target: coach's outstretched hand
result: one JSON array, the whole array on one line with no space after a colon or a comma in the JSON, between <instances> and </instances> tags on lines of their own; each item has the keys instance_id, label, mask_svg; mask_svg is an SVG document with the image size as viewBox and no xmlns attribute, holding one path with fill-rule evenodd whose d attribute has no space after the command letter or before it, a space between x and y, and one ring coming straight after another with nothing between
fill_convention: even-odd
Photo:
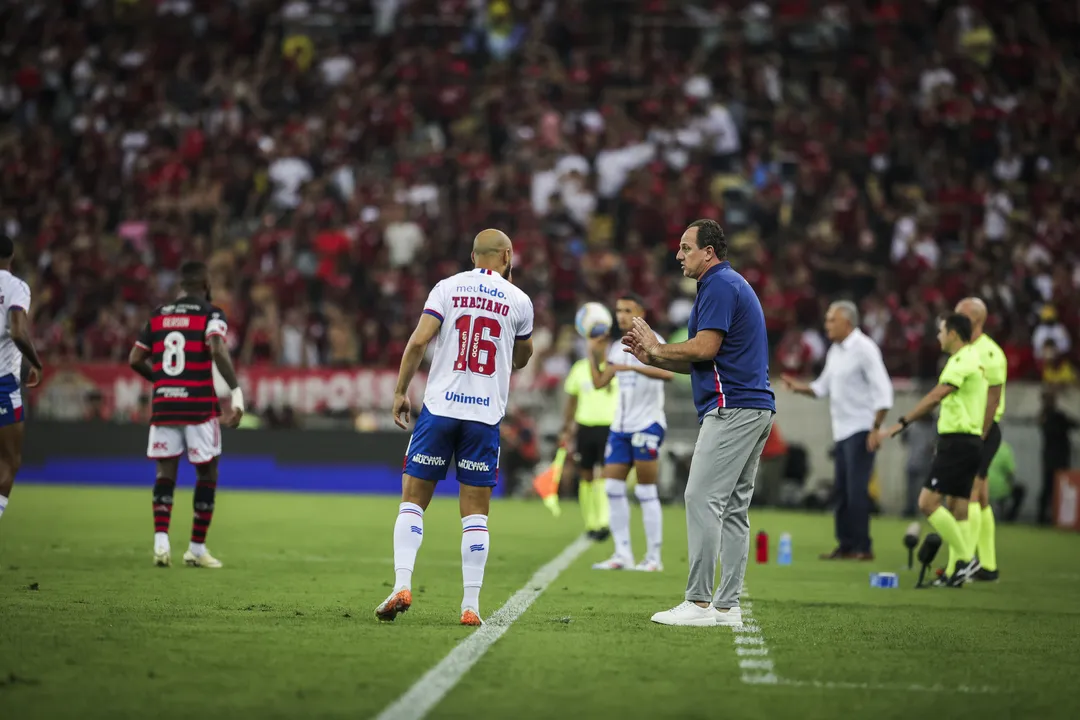
<instances>
[{"instance_id":1,"label":"coach's outstretched hand","mask_svg":"<svg viewBox=\"0 0 1080 720\"><path fill-rule=\"evenodd\" d=\"M622 339L622 343L641 363L650 364L655 350L660 344L655 333L647 323L641 317L634 317L632 325L628 332Z\"/></svg>"},{"instance_id":2,"label":"coach's outstretched hand","mask_svg":"<svg viewBox=\"0 0 1080 720\"><path fill-rule=\"evenodd\" d=\"M395 424L402 429L408 429L408 425L411 419L411 405L407 395L399 395L395 394L393 404L393 416Z\"/></svg>"}]
</instances>

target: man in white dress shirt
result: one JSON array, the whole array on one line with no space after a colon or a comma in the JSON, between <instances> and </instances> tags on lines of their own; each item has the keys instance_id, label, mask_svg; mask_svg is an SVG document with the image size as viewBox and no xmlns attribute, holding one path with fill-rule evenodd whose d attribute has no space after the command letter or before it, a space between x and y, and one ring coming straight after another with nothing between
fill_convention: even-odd
<instances>
[{"instance_id":1,"label":"man in white dress shirt","mask_svg":"<svg viewBox=\"0 0 1080 720\"><path fill-rule=\"evenodd\" d=\"M868 487L872 473L875 453L880 444L879 432L886 415L893 403L893 389L879 349L875 342L860 330L857 306L849 301L837 301L829 307L825 322L826 334L832 343L821 375L810 384L786 375L781 379L788 390L815 398L828 397L835 445L835 477L837 501L835 512L835 530L838 546L831 553L822 555L822 559L844 559L873 560L873 555L869 527L870 504Z\"/></svg>"}]
</instances>

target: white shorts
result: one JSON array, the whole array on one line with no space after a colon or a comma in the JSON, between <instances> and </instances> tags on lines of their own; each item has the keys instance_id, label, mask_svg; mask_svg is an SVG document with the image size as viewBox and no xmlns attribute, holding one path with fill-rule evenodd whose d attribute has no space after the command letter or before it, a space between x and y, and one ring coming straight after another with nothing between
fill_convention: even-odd
<instances>
[{"instance_id":1,"label":"white shorts","mask_svg":"<svg viewBox=\"0 0 1080 720\"><path fill-rule=\"evenodd\" d=\"M208 463L221 454L222 449L219 419L215 418L198 425L167 425L157 426L151 425L147 453L147 458L157 460L181 457L186 447L189 462L195 465Z\"/></svg>"}]
</instances>

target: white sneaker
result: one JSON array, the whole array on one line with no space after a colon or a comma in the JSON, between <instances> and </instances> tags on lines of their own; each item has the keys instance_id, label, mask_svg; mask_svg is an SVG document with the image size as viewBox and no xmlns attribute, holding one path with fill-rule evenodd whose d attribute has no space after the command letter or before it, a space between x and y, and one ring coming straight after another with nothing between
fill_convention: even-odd
<instances>
[{"instance_id":1,"label":"white sneaker","mask_svg":"<svg viewBox=\"0 0 1080 720\"><path fill-rule=\"evenodd\" d=\"M592 568L596 570L623 570L634 569L634 562L632 558L625 558L614 555L607 560L593 564Z\"/></svg>"},{"instance_id":2,"label":"white sneaker","mask_svg":"<svg viewBox=\"0 0 1080 720\"><path fill-rule=\"evenodd\" d=\"M644 572L662 572L664 568L660 561L646 559L637 564L634 568L634 570Z\"/></svg>"},{"instance_id":3,"label":"white sneaker","mask_svg":"<svg viewBox=\"0 0 1080 720\"><path fill-rule=\"evenodd\" d=\"M709 627L716 626L715 609L710 606L702 607L693 602L685 601L669 610L660 612L653 615L651 619L655 623L672 626L686 626Z\"/></svg>"},{"instance_id":4,"label":"white sneaker","mask_svg":"<svg viewBox=\"0 0 1080 720\"><path fill-rule=\"evenodd\" d=\"M713 607L712 610L716 625L720 626L741 627L743 623L741 608L737 607L733 607L726 611L721 611Z\"/></svg>"},{"instance_id":5,"label":"white sneaker","mask_svg":"<svg viewBox=\"0 0 1080 720\"><path fill-rule=\"evenodd\" d=\"M155 550L154 555L154 565L157 567L171 567L171 554L170 549L164 549L162 550Z\"/></svg>"},{"instance_id":6,"label":"white sneaker","mask_svg":"<svg viewBox=\"0 0 1080 720\"><path fill-rule=\"evenodd\" d=\"M192 567L217 569L223 567L223 564L215 558L207 551L199 555L195 555L190 550L185 552L183 558L185 565Z\"/></svg>"}]
</instances>

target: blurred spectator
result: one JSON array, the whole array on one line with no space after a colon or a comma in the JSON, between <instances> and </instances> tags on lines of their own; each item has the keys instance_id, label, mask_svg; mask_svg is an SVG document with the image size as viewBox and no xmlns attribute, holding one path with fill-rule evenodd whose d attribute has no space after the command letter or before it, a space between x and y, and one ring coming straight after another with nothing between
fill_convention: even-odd
<instances>
[{"instance_id":1,"label":"blurred spectator","mask_svg":"<svg viewBox=\"0 0 1080 720\"><path fill-rule=\"evenodd\" d=\"M523 480L527 480L540 460L539 441L535 422L524 408L517 406L512 408L500 426L501 447L500 462L500 475L504 478L505 494L514 495Z\"/></svg>"},{"instance_id":2,"label":"blurred spectator","mask_svg":"<svg viewBox=\"0 0 1080 720\"><path fill-rule=\"evenodd\" d=\"M1050 511L1056 473L1060 470L1071 468L1071 442L1070 433L1080 427L1080 423L1059 408L1057 402L1057 388L1047 387L1043 393L1043 405L1040 412L1039 421L1042 437L1042 455L1043 475L1037 517L1039 524L1047 524L1051 522Z\"/></svg>"},{"instance_id":3,"label":"blurred spectator","mask_svg":"<svg viewBox=\"0 0 1080 720\"><path fill-rule=\"evenodd\" d=\"M1068 357L1061 352L1055 340L1048 338L1043 343L1040 355L1042 382L1048 386L1071 386L1077 383L1078 377L1076 369Z\"/></svg>"},{"instance_id":4,"label":"blurred spectator","mask_svg":"<svg viewBox=\"0 0 1080 720\"><path fill-rule=\"evenodd\" d=\"M252 363L391 367L432 283L468 266L469 242L479 228L498 225L516 238L515 279L531 297L554 349L581 301L610 300L629 287L647 296L651 318L665 335L684 322L695 291L679 275L673 244L688 221L713 216L729 229L732 257L765 300L778 365L811 369L823 359L818 320L829 301L849 296L858 303L893 375L934 374L933 317L968 293L982 295L1019 378L1031 375L1047 334L1074 363L1080 322L1080 243L1072 220L1080 210L1080 87L1075 82L1080 11L1075 2L732 2L387 0L171 2L0 3L0 226L20 244L16 271L32 285L35 338L46 360L121 358L152 304L171 298L177 264L190 255L211 259L213 299L228 312L233 350ZM553 350L533 376L542 385L561 368Z\"/></svg>"},{"instance_id":5,"label":"blurred spectator","mask_svg":"<svg viewBox=\"0 0 1080 720\"><path fill-rule=\"evenodd\" d=\"M1039 321L1032 335L1032 345L1036 352L1042 353L1049 344L1054 353L1067 353L1071 348L1071 339L1068 331L1058 318L1056 309L1051 305L1044 305L1039 314Z\"/></svg>"}]
</instances>

